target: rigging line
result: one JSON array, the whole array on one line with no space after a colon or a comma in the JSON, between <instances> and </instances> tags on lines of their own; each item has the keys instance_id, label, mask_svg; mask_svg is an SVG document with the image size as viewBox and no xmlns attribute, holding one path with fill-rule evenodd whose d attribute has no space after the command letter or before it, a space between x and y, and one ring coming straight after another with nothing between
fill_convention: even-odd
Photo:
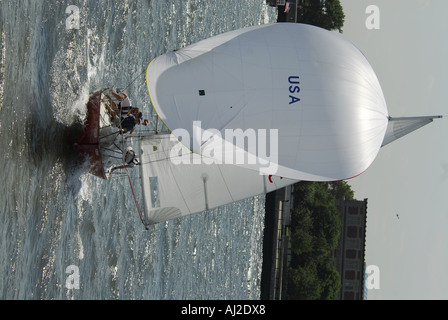
<instances>
[{"instance_id":1,"label":"rigging line","mask_svg":"<svg viewBox=\"0 0 448 320\"><path fill-rule=\"evenodd\" d=\"M120 151L123 156L123 149L122 151L121 147L118 146L115 142L115 140L113 143L116 148L120 150ZM122 138L122 142L121 142L123 146L124 142ZM115 152L120 153L118 151Z\"/></svg>"},{"instance_id":2,"label":"rigging line","mask_svg":"<svg viewBox=\"0 0 448 320\"><path fill-rule=\"evenodd\" d=\"M143 164L147 164L159 162L169 160L175 159L172 157L165 157L167 158L162 158L154 160L150 160L146 162L144 162L140 163L143 165Z\"/></svg>"},{"instance_id":3,"label":"rigging line","mask_svg":"<svg viewBox=\"0 0 448 320\"><path fill-rule=\"evenodd\" d=\"M102 116L100 112L100 117L103 124L107 126L102 127L104 128L109 126L111 125L106 125L107 123L103 116L103 114Z\"/></svg>"},{"instance_id":4,"label":"rigging line","mask_svg":"<svg viewBox=\"0 0 448 320\"><path fill-rule=\"evenodd\" d=\"M122 159L122 157L117 157L109 155L110 158L118 159Z\"/></svg>"},{"instance_id":5,"label":"rigging line","mask_svg":"<svg viewBox=\"0 0 448 320\"><path fill-rule=\"evenodd\" d=\"M116 153L120 154L122 155L123 153L121 149L115 144L115 142L113 143L118 150L109 148L107 147L101 147L101 150L104 150L109 151L115 154ZM118 157L110 156L118 159L122 159L123 157L124 156Z\"/></svg>"},{"instance_id":6,"label":"rigging line","mask_svg":"<svg viewBox=\"0 0 448 320\"><path fill-rule=\"evenodd\" d=\"M125 168L127 175L128 179L131 189L133 195L137 210L140 216L141 221L145 226L146 229L149 229L146 227L148 227L146 223L141 209L136 196L134 190L129 173L126 167Z\"/></svg>"},{"instance_id":7,"label":"rigging line","mask_svg":"<svg viewBox=\"0 0 448 320\"><path fill-rule=\"evenodd\" d=\"M229 195L233 202L237 201L233 198L231 191L230 193L230 191L229 187L223 173L221 169L221 167L217 166L219 167L217 167L219 171L222 178L225 182L224 184L227 190Z\"/></svg>"},{"instance_id":8,"label":"rigging line","mask_svg":"<svg viewBox=\"0 0 448 320\"><path fill-rule=\"evenodd\" d=\"M141 164L148 164L163 161L169 160L180 159L181 162L182 160L184 155L177 155L171 156L173 155L167 155L167 156L155 159L148 159L150 160L143 162L142 160ZM165 151L159 151L161 152L151 154L154 156L155 155L164 155ZM191 157L193 154L191 151L188 155L191 158L188 160L192 160ZM211 159L213 158L208 158ZM187 160L186 158L185 160Z\"/></svg>"},{"instance_id":9,"label":"rigging line","mask_svg":"<svg viewBox=\"0 0 448 320\"><path fill-rule=\"evenodd\" d=\"M123 90L124 91L126 91L137 79L139 77L144 73L146 72L146 69L145 69L133 79Z\"/></svg>"},{"instance_id":10,"label":"rigging line","mask_svg":"<svg viewBox=\"0 0 448 320\"><path fill-rule=\"evenodd\" d=\"M116 132L114 132L104 136L102 136L99 138L100 140L115 134L118 134L120 132L118 131Z\"/></svg>"}]
</instances>

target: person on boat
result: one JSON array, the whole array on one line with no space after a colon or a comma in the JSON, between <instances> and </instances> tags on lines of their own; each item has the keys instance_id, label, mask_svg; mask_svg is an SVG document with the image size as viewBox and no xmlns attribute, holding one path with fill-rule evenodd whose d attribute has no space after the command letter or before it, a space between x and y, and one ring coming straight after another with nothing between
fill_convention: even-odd
<instances>
[{"instance_id":1,"label":"person on boat","mask_svg":"<svg viewBox=\"0 0 448 320\"><path fill-rule=\"evenodd\" d=\"M105 94L105 97L109 100L109 104L105 104L107 109L111 115L113 120L117 117L117 114L120 114L120 118L123 118L127 116L131 113L138 113L139 109L132 106L132 104L128 96L125 92L115 93L115 92L111 90L110 93L113 97L119 101L118 106L109 95Z\"/></svg>"},{"instance_id":2,"label":"person on boat","mask_svg":"<svg viewBox=\"0 0 448 320\"><path fill-rule=\"evenodd\" d=\"M145 126L149 125L149 119L143 119L142 113L141 113L139 108L133 107L131 102L125 92L121 92L118 94L111 90L110 92L119 102L118 106L106 93L105 97L109 100L110 105L106 103L104 104L111 115L113 123L119 128L120 133L128 133L132 134L135 129L136 124L141 124ZM117 118L117 113L119 113L121 117Z\"/></svg>"},{"instance_id":3,"label":"person on boat","mask_svg":"<svg viewBox=\"0 0 448 320\"><path fill-rule=\"evenodd\" d=\"M123 158L123 164L119 166L116 166L110 169L109 174L118 169L131 168L132 168L137 165L140 165L140 163L132 147L132 146L127 147L127 148Z\"/></svg>"},{"instance_id":4,"label":"person on boat","mask_svg":"<svg viewBox=\"0 0 448 320\"><path fill-rule=\"evenodd\" d=\"M141 112L140 112L136 115L133 113L129 115L120 122L119 131L121 133L127 133L131 134L133 133L135 129L137 124L149 125L149 120L145 119L146 120L143 120L143 116Z\"/></svg>"}]
</instances>

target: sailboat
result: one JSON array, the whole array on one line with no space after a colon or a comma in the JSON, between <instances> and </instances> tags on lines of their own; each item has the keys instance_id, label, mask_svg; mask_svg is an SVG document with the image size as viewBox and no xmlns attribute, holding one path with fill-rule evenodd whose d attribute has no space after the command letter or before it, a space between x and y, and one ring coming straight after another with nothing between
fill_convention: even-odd
<instances>
[{"instance_id":1,"label":"sailboat","mask_svg":"<svg viewBox=\"0 0 448 320\"><path fill-rule=\"evenodd\" d=\"M175 51L163 54L150 61L146 70L146 84L151 102L158 117L168 129L167 133L157 133L138 136L139 175L143 191L142 220L145 226L213 208L281 188L301 180L312 181L335 181L353 178L363 173L373 162L381 147L426 124L439 117L393 118L389 116L384 96L376 75L363 53L351 43L331 32L314 26L292 23L276 23L245 28L220 34ZM89 154L91 174L109 180L108 168L115 159L120 162L127 139L115 132L104 106L104 95L109 89L101 89L90 96L85 129L79 135L78 144L81 152Z\"/></svg>"}]
</instances>

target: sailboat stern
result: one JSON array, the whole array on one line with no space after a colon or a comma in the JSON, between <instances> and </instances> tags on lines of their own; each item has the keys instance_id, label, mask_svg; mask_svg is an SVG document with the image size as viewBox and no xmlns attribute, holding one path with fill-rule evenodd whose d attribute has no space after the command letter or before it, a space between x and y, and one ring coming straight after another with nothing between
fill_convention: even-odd
<instances>
[{"instance_id":1,"label":"sailboat stern","mask_svg":"<svg viewBox=\"0 0 448 320\"><path fill-rule=\"evenodd\" d=\"M87 111L85 121L77 136L77 148L79 153L89 161L89 173L94 175L103 179L107 179L103 166L101 153L99 143L100 116L101 104L101 97L104 89L96 91L90 95L87 105Z\"/></svg>"}]
</instances>

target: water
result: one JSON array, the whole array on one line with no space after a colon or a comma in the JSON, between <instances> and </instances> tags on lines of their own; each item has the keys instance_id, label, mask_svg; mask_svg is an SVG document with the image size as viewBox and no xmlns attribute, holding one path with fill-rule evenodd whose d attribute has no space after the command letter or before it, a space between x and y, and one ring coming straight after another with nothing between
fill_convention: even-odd
<instances>
[{"instance_id":1,"label":"water","mask_svg":"<svg viewBox=\"0 0 448 320\"><path fill-rule=\"evenodd\" d=\"M86 173L85 164L79 162L73 144L77 129L84 114L89 92L108 86L126 87L134 103L144 110L145 116L154 118L142 73L151 59L165 52L222 32L275 21L276 9L266 6L264 0L227 0L77 1L79 30L65 20L72 17L66 10L73 1L26 1L2 0L0 4L1 17L0 140L1 195L0 200L0 299L259 299L262 259L262 239L264 227L264 196L258 197L188 217L156 225L146 231L141 223L126 180L103 181ZM79 289L67 286L73 265L79 270Z\"/></svg>"}]
</instances>

